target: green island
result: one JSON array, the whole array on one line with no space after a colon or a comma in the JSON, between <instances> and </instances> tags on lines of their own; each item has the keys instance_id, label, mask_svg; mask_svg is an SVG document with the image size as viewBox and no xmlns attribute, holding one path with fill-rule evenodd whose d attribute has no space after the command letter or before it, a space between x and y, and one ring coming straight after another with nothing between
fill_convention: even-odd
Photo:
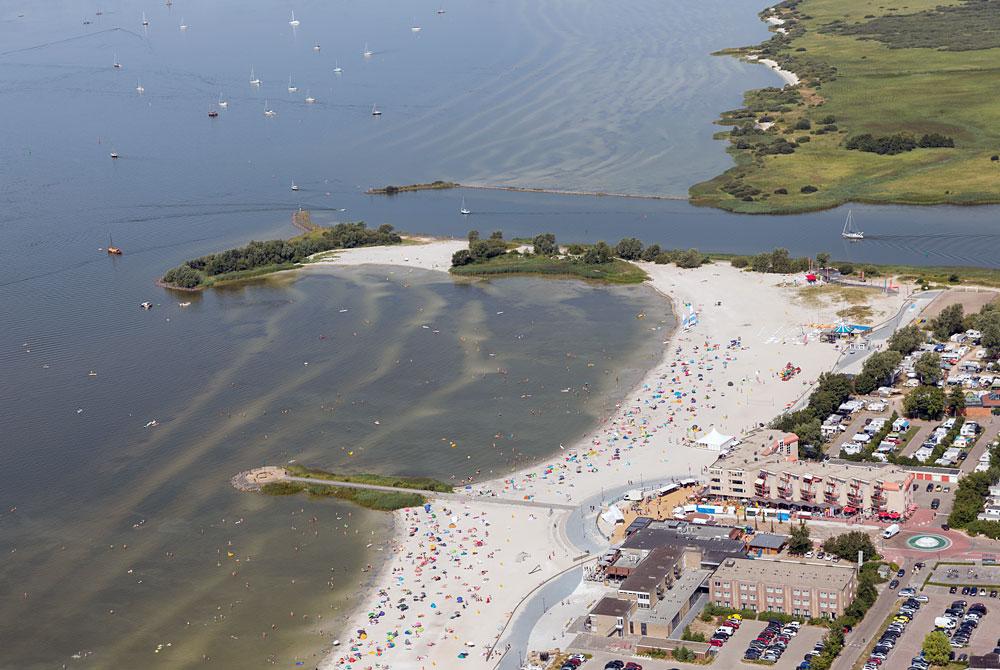
<instances>
[{"instance_id":1,"label":"green island","mask_svg":"<svg viewBox=\"0 0 1000 670\"><path fill-rule=\"evenodd\" d=\"M432 182L397 186L395 185L389 185L379 188L369 188L365 193L369 195L394 195L404 192L411 192L429 190L442 190L456 188L461 185L457 183L448 181L437 180Z\"/></svg>"},{"instance_id":2,"label":"green island","mask_svg":"<svg viewBox=\"0 0 1000 670\"><path fill-rule=\"evenodd\" d=\"M421 494L410 491L391 491L332 486L325 484L309 484L298 481L280 481L266 484L260 488L262 493L276 496L293 495L304 492L313 497L330 497L348 501L369 509L381 511L391 511L402 508L419 506L425 503L427 498ZM289 465L285 469L289 475L297 477L406 489L424 490L430 492L451 492L454 487L444 482L430 478L393 476L373 474L339 474L297 465Z\"/></svg>"},{"instance_id":3,"label":"green island","mask_svg":"<svg viewBox=\"0 0 1000 670\"><path fill-rule=\"evenodd\" d=\"M751 60L769 60L801 79L797 85L747 91L743 107L723 113L719 123L730 128L716 137L727 140L736 165L713 179L690 187L691 203L745 213L790 213L829 208L848 202L911 204L983 204L1000 202L1000 99L993 93L1000 66L1000 0L912 0L902 3L867 0L786 0L760 13L775 32L772 38L760 45L719 52Z\"/></svg>"},{"instance_id":4,"label":"green island","mask_svg":"<svg viewBox=\"0 0 1000 670\"><path fill-rule=\"evenodd\" d=\"M553 278L581 279L611 284L638 284L648 279L647 273L627 260L653 260L650 250L661 257L659 262L670 262L689 253L697 255L699 266L703 260L701 254L693 249L687 252L661 252L657 244L644 249L642 242L631 238L622 240L615 248L602 241L592 245L572 244L562 249L551 232L539 234L526 244L505 240L501 231L495 231L486 239L481 239L478 231L469 231L469 247L453 253L451 270L452 275L482 277L521 275L542 275Z\"/></svg>"},{"instance_id":5,"label":"green island","mask_svg":"<svg viewBox=\"0 0 1000 670\"><path fill-rule=\"evenodd\" d=\"M364 222L351 222L324 227L311 224L306 232L287 240L252 241L245 246L189 260L165 273L158 284L166 288L184 290L200 290L225 283L241 281L280 271L301 267L313 254L334 250L371 246L401 244L403 239L396 233L391 225L385 224L375 229L368 229Z\"/></svg>"}]
</instances>

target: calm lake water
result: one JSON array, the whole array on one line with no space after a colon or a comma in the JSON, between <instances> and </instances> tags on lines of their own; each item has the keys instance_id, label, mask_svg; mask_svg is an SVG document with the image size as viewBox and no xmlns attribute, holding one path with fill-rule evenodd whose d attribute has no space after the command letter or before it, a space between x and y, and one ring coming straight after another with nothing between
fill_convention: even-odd
<instances>
[{"instance_id":1,"label":"calm lake water","mask_svg":"<svg viewBox=\"0 0 1000 670\"><path fill-rule=\"evenodd\" d=\"M0 3L0 311L0 537L6 557L0 567L0 668L101 667L261 667L313 660L385 537L386 517L344 505L238 495L227 482L238 469L295 459L334 468L465 477L541 457L585 430L657 354L669 320L664 303L643 288L600 289L576 283L511 280L469 285L442 276L387 269L316 271L194 297L187 309L151 281L184 259L257 239L291 235L290 212L306 206L320 222L363 219L414 232L462 236L470 226L513 236L552 230L564 242L634 236L665 245L750 253L775 246L863 261L990 265L1000 251L995 208L854 208L870 240L847 246L839 239L843 210L798 217L740 217L673 202L467 190L473 217L458 216L460 192L417 193L390 199L362 195L372 185L451 179L472 183L677 195L730 165L710 120L740 102L743 89L780 83L768 69L708 55L717 48L758 42L768 34L756 17L764 2L638 0L627 5L566 0L444 3L391 0L368 2L139 2ZM111 259L100 251L111 235L126 255ZM144 299L158 304L150 313L137 309ZM249 85L251 66L263 84Z\"/></svg>"}]
</instances>

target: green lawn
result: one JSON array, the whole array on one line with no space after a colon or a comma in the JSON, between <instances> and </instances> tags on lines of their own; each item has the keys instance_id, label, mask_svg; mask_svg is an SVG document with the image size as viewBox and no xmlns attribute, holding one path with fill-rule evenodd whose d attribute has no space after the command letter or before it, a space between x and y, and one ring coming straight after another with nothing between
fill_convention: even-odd
<instances>
[{"instance_id":1,"label":"green lawn","mask_svg":"<svg viewBox=\"0 0 1000 670\"><path fill-rule=\"evenodd\" d=\"M958 11L931 11L943 3L924 0L897 5L866 0L803 0L777 5L790 30L789 37L771 41L765 54L795 71L813 73L799 88L804 100L771 113L776 125L749 141L809 138L790 154L762 155L753 149L729 148L738 165L716 178L691 187L692 203L751 213L785 213L833 207L846 202L925 204L968 204L1000 202L1000 162L990 158L1000 152L1000 97L994 94L1000 71L1000 48L973 48L995 43L990 26L974 29L985 14L1000 22L1000 0L982 0L974 13L956 0L943 4ZM846 150L842 145L847 138L864 133L883 136L902 132L914 134L937 133L953 138L956 148L920 148L893 156ZM819 132L825 116L833 116L836 130ZM746 122L748 117L736 114L722 117L725 124ZM810 130L792 128L803 117L811 122ZM801 187L813 185L817 192L801 193ZM940 43L940 49L911 44ZM762 114L756 104L751 120Z\"/></svg>"},{"instance_id":2,"label":"green lawn","mask_svg":"<svg viewBox=\"0 0 1000 670\"><path fill-rule=\"evenodd\" d=\"M485 277L521 275L541 275L558 278L582 279L615 284L640 284L648 278L645 272L633 264L617 259L607 263L589 264L578 258L555 258L531 255L505 254L483 262L450 268L453 275Z\"/></svg>"}]
</instances>

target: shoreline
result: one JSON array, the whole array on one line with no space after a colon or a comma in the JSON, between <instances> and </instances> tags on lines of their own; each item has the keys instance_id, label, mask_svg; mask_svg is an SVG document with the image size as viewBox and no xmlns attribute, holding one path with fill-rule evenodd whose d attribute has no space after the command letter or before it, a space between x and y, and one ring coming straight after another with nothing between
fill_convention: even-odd
<instances>
[{"instance_id":1,"label":"shoreline","mask_svg":"<svg viewBox=\"0 0 1000 670\"><path fill-rule=\"evenodd\" d=\"M770 420L811 388L818 376L832 368L840 352L820 343L809 345L808 325L836 306L802 305L795 290L785 285L790 276L746 273L721 263L690 270L640 263L651 279L646 283L669 301L675 318L689 309L698 310L700 321L688 330L675 326L669 334L654 326L649 334L663 341L662 353L637 384L620 395L620 401L588 431L536 463L465 487L466 491L490 498L490 503L455 505L430 498L437 520L417 509L394 512L393 522L402 532L392 534L392 558L376 574L377 593L368 593L338 631L343 645L328 649L320 668L338 669L370 659L401 670L443 667L458 653L479 654L486 648L503 649L505 641L500 631L520 614L517 608L525 595L571 566L583 554L566 533L566 520L576 513L549 511L551 523L526 533L544 514L525 513L524 500L534 504L581 504L611 488L636 485L633 477L651 485L676 476L700 476L716 454L691 443L714 427L736 436ZM489 609L485 618L439 619L440 609L419 610L418 620L408 616L424 604L415 602L400 620L425 622L428 628L406 629L403 650L370 640L384 630L365 626L363 614L379 607L390 613L399 597L418 589L449 599L473 593L487 598L474 603L476 616ZM324 263L335 265L385 264L446 271L451 251L466 244L456 240L428 244L418 259L413 252L420 247L352 250ZM439 510L446 512L464 540L489 527L482 545L459 545L481 572L448 574L447 554L425 541L425 536L443 537ZM786 361L794 361L804 370L794 382L782 382L777 374ZM898 298L875 298L880 312L893 311ZM367 629L368 640L350 636L359 629ZM423 582L429 573L446 581ZM507 580L515 582L515 589L502 589ZM527 556L519 566L509 558ZM358 650L345 657L344 646ZM388 627L398 626L389 614Z\"/></svg>"}]
</instances>

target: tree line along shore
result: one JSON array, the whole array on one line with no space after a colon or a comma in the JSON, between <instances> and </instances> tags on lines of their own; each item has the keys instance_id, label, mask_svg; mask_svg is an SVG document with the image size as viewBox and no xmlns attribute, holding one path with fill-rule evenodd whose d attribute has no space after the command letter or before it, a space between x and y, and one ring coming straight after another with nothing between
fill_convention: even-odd
<instances>
[{"instance_id":1,"label":"tree line along shore","mask_svg":"<svg viewBox=\"0 0 1000 670\"><path fill-rule=\"evenodd\" d=\"M1000 202L1000 100L991 93L1000 56L1000 34L993 28L1000 19L1000 3L969 0L874 5L863 0L786 0L760 13L775 34L763 44L721 52L754 61L768 61L799 77L796 85L747 91L743 107L723 113L719 123L729 129L716 135L727 142L737 165L721 175L690 187L691 203L747 213L789 213L829 208L848 202L912 204L983 204Z\"/></svg>"}]
</instances>

